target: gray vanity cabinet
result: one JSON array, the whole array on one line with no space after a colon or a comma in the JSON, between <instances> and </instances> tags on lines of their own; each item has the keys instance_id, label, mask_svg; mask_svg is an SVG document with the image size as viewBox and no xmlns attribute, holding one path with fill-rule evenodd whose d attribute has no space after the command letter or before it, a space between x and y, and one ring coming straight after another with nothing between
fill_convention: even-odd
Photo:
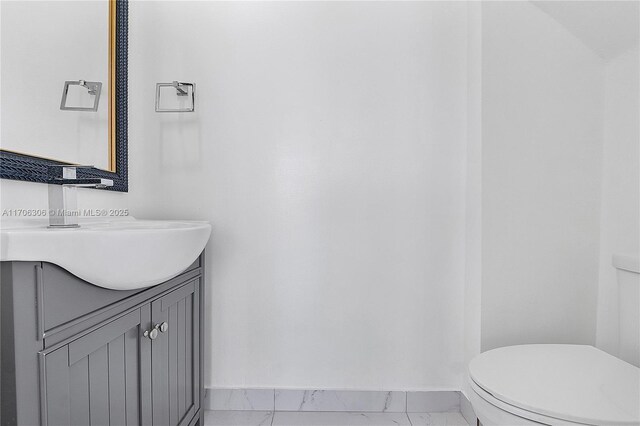
<instances>
[{"instance_id":1,"label":"gray vanity cabinet","mask_svg":"<svg viewBox=\"0 0 640 426\"><path fill-rule=\"evenodd\" d=\"M149 310L148 305L132 311L98 328L67 344L40 352L41 400L44 425L141 425L141 391L140 383L149 379L141 374L142 348L148 347L150 343L141 337L143 324L148 322Z\"/></svg>"},{"instance_id":2,"label":"gray vanity cabinet","mask_svg":"<svg viewBox=\"0 0 640 426\"><path fill-rule=\"evenodd\" d=\"M192 282L152 302L151 307L153 324L168 325L165 332L160 332L152 342L151 370L153 387L152 391L153 401L153 425L165 425L168 418L168 426L185 426L199 408L200 392L199 334L193 331L199 329L199 319L198 310L200 298L200 292L196 282Z\"/></svg>"},{"instance_id":3,"label":"gray vanity cabinet","mask_svg":"<svg viewBox=\"0 0 640 426\"><path fill-rule=\"evenodd\" d=\"M0 352L1 371L0 425L51 426L81 425L86 426L129 426L133 425L166 426L189 426L202 425L201 401L203 397L202 357L203 255L194 264L179 276L156 286L136 291L119 292L98 287L84 282L57 266L39 262L1 262L0 319L1 341Z\"/></svg>"}]
</instances>

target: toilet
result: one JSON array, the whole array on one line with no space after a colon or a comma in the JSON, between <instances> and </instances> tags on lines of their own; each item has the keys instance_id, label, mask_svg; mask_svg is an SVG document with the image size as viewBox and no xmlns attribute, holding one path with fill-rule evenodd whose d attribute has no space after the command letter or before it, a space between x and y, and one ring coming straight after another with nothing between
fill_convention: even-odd
<instances>
[{"instance_id":1,"label":"toilet","mask_svg":"<svg viewBox=\"0 0 640 426\"><path fill-rule=\"evenodd\" d=\"M479 421L485 426L554 425L604 425L609 426L640 425L640 258L636 255L613 255L613 265L617 270L619 289L620 346L617 358L592 346L564 344L536 344L502 347L485 352L475 357L469 365L469 377L471 388L470 400Z\"/></svg>"}]
</instances>

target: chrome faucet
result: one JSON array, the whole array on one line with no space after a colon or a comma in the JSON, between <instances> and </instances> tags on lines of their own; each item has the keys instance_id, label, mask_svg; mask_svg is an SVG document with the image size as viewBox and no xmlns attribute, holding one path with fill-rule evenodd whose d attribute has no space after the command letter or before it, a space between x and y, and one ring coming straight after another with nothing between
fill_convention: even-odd
<instances>
[{"instance_id":1,"label":"chrome faucet","mask_svg":"<svg viewBox=\"0 0 640 426\"><path fill-rule=\"evenodd\" d=\"M78 220L79 212L77 208L77 187L102 188L113 186L113 180L100 178L77 178L76 171L79 168L91 169L94 166L66 165L54 165L49 167L48 175L49 227L63 227L68 228L75 227L79 227Z\"/></svg>"}]
</instances>

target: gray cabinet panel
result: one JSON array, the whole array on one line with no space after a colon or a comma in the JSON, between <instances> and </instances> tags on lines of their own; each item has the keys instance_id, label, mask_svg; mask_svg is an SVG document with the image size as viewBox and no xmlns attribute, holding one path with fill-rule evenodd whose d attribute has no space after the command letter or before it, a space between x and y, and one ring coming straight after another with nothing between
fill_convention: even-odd
<instances>
[{"instance_id":1,"label":"gray cabinet panel","mask_svg":"<svg viewBox=\"0 0 640 426\"><path fill-rule=\"evenodd\" d=\"M44 330L50 330L60 325L110 304L126 298L142 290L116 291L90 285L59 266L44 262L42 271L43 277L42 299L45 306L43 310ZM74 300L74 304L69 304L69 300Z\"/></svg>"},{"instance_id":2,"label":"gray cabinet panel","mask_svg":"<svg viewBox=\"0 0 640 426\"><path fill-rule=\"evenodd\" d=\"M186 318L185 311L186 299L182 299L177 304L177 342L176 351L177 349L177 391L177 398L178 412L186 412L186 384L188 373L187 374L186 355L186 322L192 320Z\"/></svg>"},{"instance_id":3,"label":"gray cabinet panel","mask_svg":"<svg viewBox=\"0 0 640 426\"><path fill-rule=\"evenodd\" d=\"M88 372L90 388L89 390L90 398L90 425L109 425L109 398L108 367L108 355L107 346L103 345L95 351L88 355L89 365Z\"/></svg>"},{"instance_id":4,"label":"gray cabinet panel","mask_svg":"<svg viewBox=\"0 0 640 426\"><path fill-rule=\"evenodd\" d=\"M152 359L152 389L153 403L152 424L155 426L168 426L170 417L169 398L168 399L170 374L169 369L169 340L166 333L161 335L152 342L151 361ZM160 301L152 302L151 308L152 314L152 323L159 324L169 320L169 312L161 310ZM169 333L172 333L172 325L170 324Z\"/></svg>"},{"instance_id":5,"label":"gray cabinet panel","mask_svg":"<svg viewBox=\"0 0 640 426\"><path fill-rule=\"evenodd\" d=\"M171 325L171 331L168 335L168 349L169 395L169 425L177 425L181 416L184 412L178 412L178 399L177 395L178 391L178 352L179 352L177 343L179 331L177 328L178 324L177 302L175 305L170 305L166 307L168 314L168 320Z\"/></svg>"},{"instance_id":6,"label":"gray cabinet panel","mask_svg":"<svg viewBox=\"0 0 640 426\"><path fill-rule=\"evenodd\" d=\"M62 326L71 322L76 319L103 309L107 306L116 304L137 294L144 293L148 289L124 290L112 290L92 285L82 280L59 266L44 262L42 268L41 300L44 306L41 311L40 326L41 332L49 332L56 331ZM194 271L202 265L199 258L183 272ZM70 299L75 302L70 304Z\"/></svg>"},{"instance_id":7,"label":"gray cabinet panel","mask_svg":"<svg viewBox=\"0 0 640 426\"><path fill-rule=\"evenodd\" d=\"M152 343L153 422L154 426L162 425L175 426L188 424L200 407L199 389L200 385L199 368L199 321L200 309L198 280L195 280L154 301L151 306L152 322L157 325L167 321L168 331L161 334Z\"/></svg>"},{"instance_id":8,"label":"gray cabinet panel","mask_svg":"<svg viewBox=\"0 0 640 426\"><path fill-rule=\"evenodd\" d=\"M125 398L126 394L125 381L126 369L124 351L124 339L128 331L117 337L108 344L108 373L109 395L109 422L113 425L126 425L126 411ZM135 371L131 373L137 376L137 367ZM138 401L137 394L134 400Z\"/></svg>"},{"instance_id":9,"label":"gray cabinet panel","mask_svg":"<svg viewBox=\"0 0 640 426\"><path fill-rule=\"evenodd\" d=\"M90 391L88 370L89 372L89 358L85 357L70 366L69 371L69 382L70 400L76 402L70 406L70 425L87 425L91 424L90 417L90 404L89 399Z\"/></svg>"},{"instance_id":10,"label":"gray cabinet panel","mask_svg":"<svg viewBox=\"0 0 640 426\"><path fill-rule=\"evenodd\" d=\"M1 362L0 377L0 426L13 426L17 424L34 425L40 423L39 397L40 381L38 352L43 349L42 340L37 337L37 294L36 277L41 266L40 262L0 262L0 291L1 295L0 318L0 358Z\"/></svg>"},{"instance_id":11,"label":"gray cabinet panel","mask_svg":"<svg viewBox=\"0 0 640 426\"><path fill-rule=\"evenodd\" d=\"M122 335L122 331L130 329L140 323L140 310L135 310L112 321L101 327L99 333L90 333L72 342L69 346L69 363L72 364L104 345L104 341L109 342L117 337Z\"/></svg>"},{"instance_id":12,"label":"gray cabinet panel","mask_svg":"<svg viewBox=\"0 0 640 426\"><path fill-rule=\"evenodd\" d=\"M142 309L137 309L65 345L53 350L41 352L43 381L42 398L44 414L42 424L49 426L66 426L70 425L87 426L107 425L118 426L141 425L140 410L141 397L138 382L140 375L140 360L141 346L145 344L141 339Z\"/></svg>"},{"instance_id":13,"label":"gray cabinet panel","mask_svg":"<svg viewBox=\"0 0 640 426\"><path fill-rule=\"evenodd\" d=\"M114 303L107 305L52 329L47 330L44 334L44 347L49 348L83 333L94 326L102 324L107 321L134 307L139 306L181 285L191 281L202 273L200 269L196 269L178 276L164 283L154 286ZM82 304L86 294L79 294L75 296L69 294L68 305ZM43 297L38 296L42 303L38 302L40 317L44 317L44 312L50 306L44 307L46 302ZM106 300L101 292L92 294L92 298L98 300ZM102 291L112 292L115 290L108 290L86 284L84 284Z\"/></svg>"},{"instance_id":14,"label":"gray cabinet panel","mask_svg":"<svg viewBox=\"0 0 640 426\"><path fill-rule=\"evenodd\" d=\"M2 285L0 289L0 361L1 365L0 426L111 425L152 425L193 426L203 421L201 407L202 391L202 334L201 323L204 262L202 255L186 272L164 283L135 292L115 292L93 286L50 264L38 262L0 262ZM154 340L144 337L144 332L166 321L170 327Z\"/></svg>"},{"instance_id":15,"label":"gray cabinet panel","mask_svg":"<svg viewBox=\"0 0 640 426\"><path fill-rule=\"evenodd\" d=\"M68 352L68 348L63 347L47 355L45 362L44 380L46 387L45 420L45 424L50 425L59 425L61 426L70 425L70 401L68 389L70 388L69 383Z\"/></svg>"},{"instance_id":16,"label":"gray cabinet panel","mask_svg":"<svg viewBox=\"0 0 640 426\"><path fill-rule=\"evenodd\" d=\"M185 339L185 370L187 373L185 377L188 377L189 360L193 360L193 355L194 351L198 351L197 345L191 345L187 344ZM194 402L194 387L185 385L185 407L191 406ZM185 336L190 336L194 335L194 326L193 321L185 320ZM194 318L193 312L194 312L192 303L185 303L185 319ZM197 369L192 372L194 378L196 379L200 376L196 373Z\"/></svg>"},{"instance_id":17,"label":"gray cabinet panel","mask_svg":"<svg viewBox=\"0 0 640 426\"><path fill-rule=\"evenodd\" d=\"M151 341L146 338L142 338L139 342L141 364L139 365L140 373L140 380L139 384L140 392L141 404L139 405L141 421L141 425L151 425L153 422L152 377L151 348ZM148 330L152 327L151 318L151 307L149 303L140 308L142 323L143 325L142 330Z\"/></svg>"},{"instance_id":18,"label":"gray cabinet panel","mask_svg":"<svg viewBox=\"0 0 640 426\"><path fill-rule=\"evenodd\" d=\"M136 395L140 395L139 377L136 373L140 371L138 357L138 341L139 332L138 328L132 328L124 334L124 382L125 389L124 394L125 402L125 425L137 425L140 418L140 409L139 404L129 403L129 397L135 400Z\"/></svg>"}]
</instances>

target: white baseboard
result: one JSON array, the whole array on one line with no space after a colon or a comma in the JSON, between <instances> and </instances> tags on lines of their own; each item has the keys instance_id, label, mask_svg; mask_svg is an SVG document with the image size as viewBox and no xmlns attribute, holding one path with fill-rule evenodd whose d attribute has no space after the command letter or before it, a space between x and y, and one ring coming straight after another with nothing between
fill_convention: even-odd
<instances>
[{"instance_id":1,"label":"white baseboard","mask_svg":"<svg viewBox=\"0 0 640 426\"><path fill-rule=\"evenodd\" d=\"M328 412L333 411L385 412L394 413L414 413L461 412L469 422L467 415L472 415L473 411L466 397L460 391L354 391L267 389L223 389L215 388L206 390L204 409L211 410L302 411Z\"/></svg>"}]
</instances>

